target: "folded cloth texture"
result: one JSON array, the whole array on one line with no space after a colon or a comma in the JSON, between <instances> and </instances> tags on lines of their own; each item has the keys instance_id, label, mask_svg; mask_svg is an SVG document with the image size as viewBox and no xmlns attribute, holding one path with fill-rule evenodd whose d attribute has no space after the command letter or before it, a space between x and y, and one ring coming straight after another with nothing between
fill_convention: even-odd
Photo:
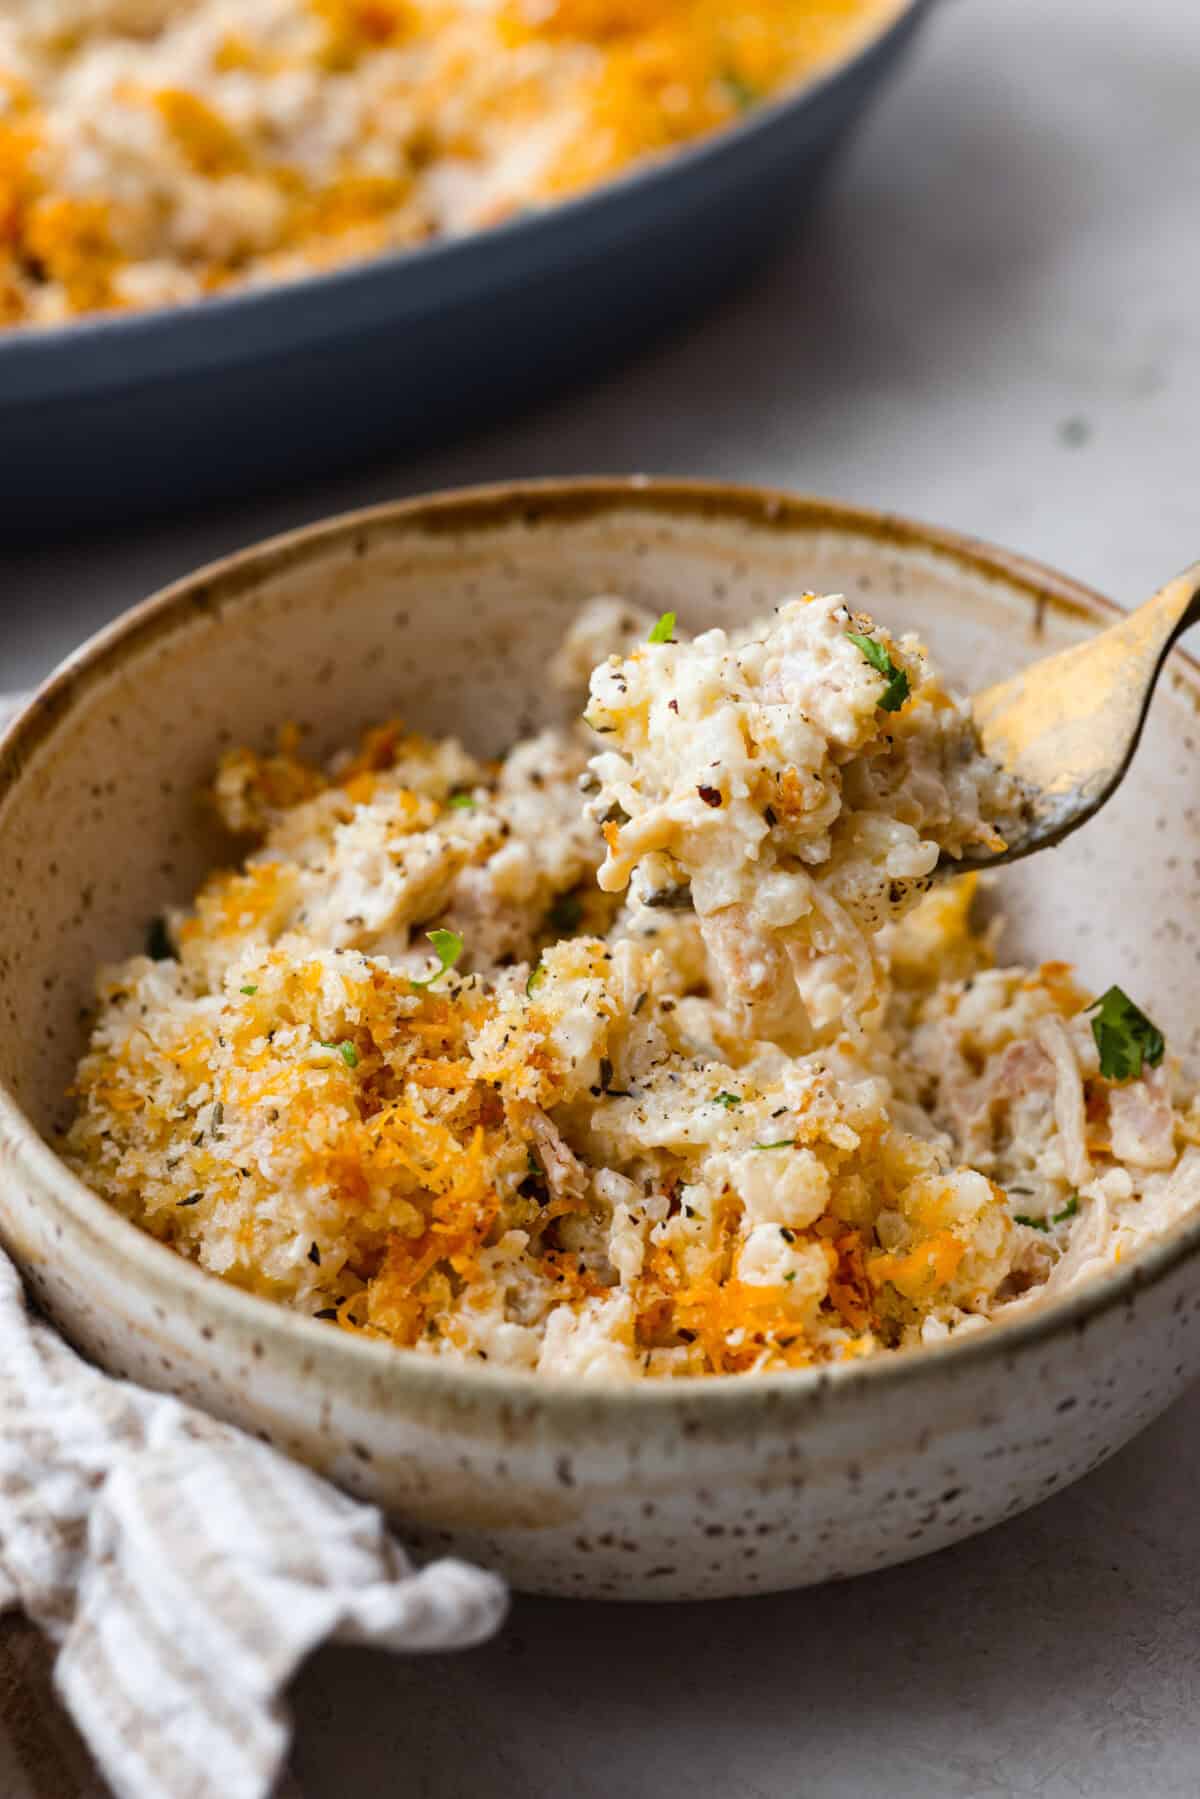
<instances>
[{"instance_id":1,"label":"folded cloth texture","mask_svg":"<svg viewBox=\"0 0 1200 1799\"><path fill-rule=\"evenodd\" d=\"M480 1642L499 1628L507 1604L499 1578L451 1558L415 1569L375 1508L356 1501L270 1447L173 1399L110 1377L80 1358L28 1305L14 1267L0 1254L0 1607L18 1605L58 1643L55 1684L118 1799L267 1799L290 1742L283 1688L304 1657L322 1641L355 1642L401 1651L446 1650Z\"/></svg>"}]
</instances>

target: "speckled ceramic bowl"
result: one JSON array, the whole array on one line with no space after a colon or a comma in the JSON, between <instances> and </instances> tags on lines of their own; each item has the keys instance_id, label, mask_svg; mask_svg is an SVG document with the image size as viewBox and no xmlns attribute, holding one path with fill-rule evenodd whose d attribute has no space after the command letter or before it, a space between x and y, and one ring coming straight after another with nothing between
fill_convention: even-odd
<instances>
[{"instance_id":1,"label":"speckled ceramic bowl","mask_svg":"<svg viewBox=\"0 0 1200 1799\"><path fill-rule=\"evenodd\" d=\"M71 1338L101 1363L235 1420L386 1506L420 1550L454 1549L505 1571L519 1587L555 1593L658 1598L757 1592L874 1568L935 1549L1021 1510L1094 1466L1163 1409L1200 1367L1200 1220L1059 1305L943 1348L817 1373L623 1389L585 1388L439 1363L335 1331L206 1277L118 1217L65 1169L47 1141L61 1117L95 965L140 945L148 917L186 895L220 852L199 827L195 794L220 749L299 718L324 748L388 711L491 753L554 712L544 666L573 606L596 591L617 591L699 627L768 607L787 588L839 589L891 620L917 626L958 679L980 684L1105 622L1107 603L1052 573L972 542L879 515L753 491L637 481L533 484L393 505L287 536L198 573L138 608L78 653L45 687L0 744L0 1233L41 1302ZM1007 872L997 886L1015 953L1073 957L1090 983L1123 982L1166 1028L1172 1049L1192 1055L1200 1022L1200 815L1195 807L1200 670L1176 654L1132 775L1104 817L1062 847Z\"/></svg>"}]
</instances>

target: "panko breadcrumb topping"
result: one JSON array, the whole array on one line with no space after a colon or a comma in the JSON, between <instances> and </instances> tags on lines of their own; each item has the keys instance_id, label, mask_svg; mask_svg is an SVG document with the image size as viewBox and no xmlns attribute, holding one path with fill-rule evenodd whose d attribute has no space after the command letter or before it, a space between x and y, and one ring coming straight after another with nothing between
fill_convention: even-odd
<instances>
[{"instance_id":1,"label":"panko breadcrumb topping","mask_svg":"<svg viewBox=\"0 0 1200 1799\"><path fill-rule=\"evenodd\" d=\"M988 1324L1111 1265L1200 1202L1200 1108L1181 1101L1161 1033L1119 986L1093 999L1062 963L995 969L989 931L972 927L973 876L929 886L936 860L1000 838L1021 799L979 754L964 705L945 689L922 647L829 597L802 595L749 629L699 635L610 598L580 612L557 663L562 680L578 690L595 662L585 721L518 743L497 763L387 722L325 767L308 760L294 731L264 754L240 749L222 758L212 792L231 839L231 863L156 930L150 952L105 971L65 1152L78 1172L133 1221L211 1272L318 1318L429 1355L602 1381L766 1372L910 1348Z\"/></svg>"},{"instance_id":2,"label":"panko breadcrumb topping","mask_svg":"<svg viewBox=\"0 0 1200 1799\"><path fill-rule=\"evenodd\" d=\"M87 313L165 305L236 286L283 279L449 234L473 231L593 186L631 165L725 126L790 83L832 61L895 7L895 0L748 0L732 11L713 0L17 0L0 11L0 325L49 324Z\"/></svg>"}]
</instances>

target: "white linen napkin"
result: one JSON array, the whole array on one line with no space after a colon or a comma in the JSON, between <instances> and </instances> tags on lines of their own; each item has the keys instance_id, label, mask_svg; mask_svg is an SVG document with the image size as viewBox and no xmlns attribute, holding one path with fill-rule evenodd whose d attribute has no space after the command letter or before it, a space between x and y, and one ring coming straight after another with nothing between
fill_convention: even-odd
<instances>
[{"instance_id":1,"label":"white linen napkin","mask_svg":"<svg viewBox=\"0 0 1200 1799\"><path fill-rule=\"evenodd\" d=\"M401 1651L445 1650L477 1644L498 1630L508 1601L500 1578L450 1558L416 1570L378 1513L251 1437L173 1399L107 1376L73 1352L49 1325L31 1314L14 1267L0 1252L0 1609L17 1605L59 1645L54 1684L118 1799L267 1799L291 1740L282 1690L303 1659L324 1640L355 1642ZM0 696L0 727L19 703L17 696Z\"/></svg>"},{"instance_id":2,"label":"white linen napkin","mask_svg":"<svg viewBox=\"0 0 1200 1799\"><path fill-rule=\"evenodd\" d=\"M85 1362L29 1310L12 1264L0 1254L0 1608L17 1604L60 1645L55 1670L56 1687L118 1799L267 1799L289 1746L289 1722L280 1692L305 1656L323 1640L365 1643L395 1650L444 1650L478 1643L499 1628L507 1603L499 1578L451 1558L415 1570L375 1509L352 1499L270 1447L175 1400L110 1377Z\"/></svg>"}]
</instances>

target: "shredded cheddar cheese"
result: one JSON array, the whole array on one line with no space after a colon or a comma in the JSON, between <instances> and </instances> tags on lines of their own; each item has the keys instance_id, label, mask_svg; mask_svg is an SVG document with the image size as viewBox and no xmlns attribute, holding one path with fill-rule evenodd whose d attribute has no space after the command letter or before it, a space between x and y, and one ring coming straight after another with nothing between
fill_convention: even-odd
<instances>
[{"instance_id":1,"label":"shredded cheddar cheese","mask_svg":"<svg viewBox=\"0 0 1200 1799\"><path fill-rule=\"evenodd\" d=\"M604 181L635 162L727 125L747 109L835 60L893 10L898 0L750 0L732 14L715 0L192 0L129 8L124 0L56 0L52 7L12 5L0 16L0 325L53 323L95 311L164 305L245 283L281 279L440 236L473 231Z\"/></svg>"},{"instance_id":2,"label":"shredded cheddar cheese","mask_svg":"<svg viewBox=\"0 0 1200 1799\"><path fill-rule=\"evenodd\" d=\"M224 755L209 800L230 835L229 859L133 958L99 974L97 1018L77 1073L66 1153L79 1173L138 1225L215 1275L341 1328L416 1353L581 1380L757 1376L914 1348L987 1325L1103 1269L1200 1202L1200 1107L1179 1102L1164 1058L1125 1081L1103 1075L1086 994L1064 963L993 968L990 933L972 928L973 878L919 894L933 854L1000 829L1004 787L980 766L961 711L916 642L872 629L874 664L845 635L869 624L834 598L806 596L745 631L689 638L683 617L652 620L610 599L582 611L557 666L581 709L581 676L597 660L585 725L542 731L491 763L390 720L324 764L291 726L271 746ZM399 7L328 8L352 34L408 30ZM903 668L904 705L883 707ZM774 972L765 992L752 975L764 960Z\"/></svg>"}]
</instances>

